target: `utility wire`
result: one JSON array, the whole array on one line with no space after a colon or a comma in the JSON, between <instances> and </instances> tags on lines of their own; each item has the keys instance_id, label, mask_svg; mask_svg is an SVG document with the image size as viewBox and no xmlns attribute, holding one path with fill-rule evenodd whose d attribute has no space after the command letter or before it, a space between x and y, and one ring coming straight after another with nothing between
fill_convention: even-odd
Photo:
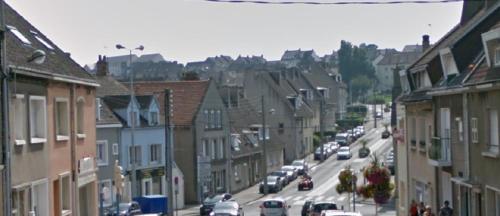
<instances>
[{"instance_id":1,"label":"utility wire","mask_svg":"<svg viewBox=\"0 0 500 216\"><path fill-rule=\"evenodd\" d=\"M298 4L309 5L382 5L405 4L425 4L442 3L446 3L461 2L464 0L420 0L398 1L342 1L332 2L310 1L279 1L257 0L203 0L208 2L223 3L240 3L263 4L286 5Z\"/></svg>"}]
</instances>

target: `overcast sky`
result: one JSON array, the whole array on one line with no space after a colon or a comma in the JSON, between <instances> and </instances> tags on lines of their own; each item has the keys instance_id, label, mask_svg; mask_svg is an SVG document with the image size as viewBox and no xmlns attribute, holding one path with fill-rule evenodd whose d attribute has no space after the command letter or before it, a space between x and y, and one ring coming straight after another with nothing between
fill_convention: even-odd
<instances>
[{"instance_id":1,"label":"overcast sky","mask_svg":"<svg viewBox=\"0 0 500 216\"><path fill-rule=\"evenodd\" d=\"M421 35L430 34L432 44L459 22L462 3L385 5L339 5L335 6L301 5L266 5L215 3L198 0L6 0L10 5L66 52L70 52L73 58L82 65L95 62L100 53L108 56L126 54L125 50L117 50L113 47L118 43L131 47L145 45L144 53L160 53L168 60L176 60L182 63L203 60L207 57L223 54L235 57L239 55L262 55L269 60L279 59L284 50L293 49L314 49L320 56L339 48L341 40L347 40L357 44L364 42L377 44L381 48L395 48L401 50L405 44L421 44ZM324 2L337 0L319 0Z\"/></svg>"}]
</instances>

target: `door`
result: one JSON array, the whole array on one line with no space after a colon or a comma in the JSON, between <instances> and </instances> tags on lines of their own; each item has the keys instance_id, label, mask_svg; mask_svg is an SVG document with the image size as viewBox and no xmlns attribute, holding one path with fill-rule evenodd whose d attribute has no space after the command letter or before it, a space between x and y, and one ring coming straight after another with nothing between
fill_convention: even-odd
<instances>
[{"instance_id":1,"label":"door","mask_svg":"<svg viewBox=\"0 0 500 216\"><path fill-rule=\"evenodd\" d=\"M442 192L441 196L442 200L441 200L443 204L445 200L450 202L450 207L453 207L452 196L452 189L451 178L451 174L450 174L446 172L441 172L442 174L441 185L442 183Z\"/></svg>"},{"instance_id":2,"label":"door","mask_svg":"<svg viewBox=\"0 0 500 216\"><path fill-rule=\"evenodd\" d=\"M450 116L450 109L448 108L441 108L440 113L440 137L442 142L441 149L443 159L450 159L450 153L448 150L450 147L450 123L451 125Z\"/></svg>"},{"instance_id":3,"label":"door","mask_svg":"<svg viewBox=\"0 0 500 216\"><path fill-rule=\"evenodd\" d=\"M45 180L45 182L34 184L32 188L32 201L31 212L33 212L35 216L48 216L49 214L49 209L48 199L49 201L48 194L48 184Z\"/></svg>"}]
</instances>

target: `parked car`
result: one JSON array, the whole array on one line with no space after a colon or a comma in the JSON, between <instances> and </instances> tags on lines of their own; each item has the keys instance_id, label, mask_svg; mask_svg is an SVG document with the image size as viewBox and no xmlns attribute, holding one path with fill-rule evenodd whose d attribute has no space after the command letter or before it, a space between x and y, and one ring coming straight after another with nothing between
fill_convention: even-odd
<instances>
[{"instance_id":1,"label":"parked car","mask_svg":"<svg viewBox=\"0 0 500 216\"><path fill-rule=\"evenodd\" d=\"M314 160L321 160L321 154L322 156L321 147L317 147L319 148L316 148L314 155ZM323 151L324 159L328 158L327 157L327 153L325 149Z\"/></svg>"},{"instance_id":2,"label":"parked car","mask_svg":"<svg viewBox=\"0 0 500 216\"><path fill-rule=\"evenodd\" d=\"M272 193L272 192L276 193L282 190L282 185L280 182L280 177L276 176L267 176L267 178L268 192ZM260 193L264 193L264 181L261 181L259 187L259 191Z\"/></svg>"},{"instance_id":3,"label":"parked car","mask_svg":"<svg viewBox=\"0 0 500 216\"><path fill-rule=\"evenodd\" d=\"M393 154L389 154L391 153L387 154L387 155L385 159L385 164L384 164L390 171L392 176L393 174L394 176L395 170L394 158Z\"/></svg>"},{"instance_id":4,"label":"parked car","mask_svg":"<svg viewBox=\"0 0 500 216\"><path fill-rule=\"evenodd\" d=\"M314 202L311 206L310 216L321 216L321 214L323 211L330 210L338 210L337 206L335 203L329 202Z\"/></svg>"},{"instance_id":5,"label":"parked car","mask_svg":"<svg viewBox=\"0 0 500 216\"><path fill-rule=\"evenodd\" d=\"M296 179L297 179L298 175L298 173L296 169L292 166L290 166L286 165L288 166L283 166L281 169L281 170L286 172L287 174L288 181L290 182Z\"/></svg>"},{"instance_id":6,"label":"parked car","mask_svg":"<svg viewBox=\"0 0 500 216\"><path fill-rule=\"evenodd\" d=\"M386 139L390 136L390 132L386 130L385 129L382 133L381 137L383 138L381 139Z\"/></svg>"},{"instance_id":7,"label":"parked car","mask_svg":"<svg viewBox=\"0 0 500 216\"><path fill-rule=\"evenodd\" d=\"M376 116L374 116L378 119L384 118L383 117L383 116L382 112L378 112L380 111L376 112Z\"/></svg>"},{"instance_id":8,"label":"parked car","mask_svg":"<svg viewBox=\"0 0 500 216\"><path fill-rule=\"evenodd\" d=\"M298 190L301 191L305 189L310 190L312 190L314 186L313 187L313 182L311 177L307 176L309 177L301 177L300 182L298 184Z\"/></svg>"},{"instance_id":9,"label":"parked car","mask_svg":"<svg viewBox=\"0 0 500 216\"><path fill-rule=\"evenodd\" d=\"M143 214L166 214L168 213L167 208L167 196L165 195L144 195L146 196L142 196L133 198L133 201L136 201L140 206Z\"/></svg>"},{"instance_id":10,"label":"parked car","mask_svg":"<svg viewBox=\"0 0 500 216\"><path fill-rule=\"evenodd\" d=\"M338 145L339 143L339 146L346 146L350 144L349 141L349 137L347 133L340 133L338 134L337 134L335 138L335 143L336 141Z\"/></svg>"},{"instance_id":11,"label":"parked car","mask_svg":"<svg viewBox=\"0 0 500 216\"><path fill-rule=\"evenodd\" d=\"M288 216L288 209L292 208L290 207L284 199L280 198L273 198L271 199L266 199L260 206L260 215L263 216Z\"/></svg>"},{"instance_id":12,"label":"parked car","mask_svg":"<svg viewBox=\"0 0 500 216\"><path fill-rule=\"evenodd\" d=\"M212 213L211 211L210 216L244 216L244 213L242 207L235 201L225 201L227 202L222 202L216 203L214 207Z\"/></svg>"},{"instance_id":13,"label":"parked car","mask_svg":"<svg viewBox=\"0 0 500 216\"><path fill-rule=\"evenodd\" d=\"M224 193L222 194L218 194L207 197L202 203L202 204L200 207L200 215L204 216L205 215L209 215L212 211L216 203L226 201L232 198L232 195L228 193Z\"/></svg>"},{"instance_id":14,"label":"parked car","mask_svg":"<svg viewBox=\"0 0 500 216\"><path fill-rule=\"evenodd\" d=\"M342 146L344 147L340 147L337 153L337 158L338 160L345 159L350 159L352 156L352 154L350 150L350 147L346 146Z\"/></svg>"},{"instance_id":15,"label":"parked car","mask_svg":"<svg viewBox=\"0 0 500 216\"><path fill-rule=\"evenodd\" d=\"M358 129L361 133L362 135L366 135L365 134L364 126L360 125L361 126L357 126L356 129Z\"/></svg>"},{"instance_id":16,"label":"parked car","mask_svg":"<svg viewBox=\"0 0 500 216\"><path fill-rule=\"evenodd\" d=\"M270 174L270 176L277 176L279 177L279 181L281 185L281 187L284 187L289 184L289 183L286 171L285 171L277 170L279 171L275 171Z\"/></svg>"},{"instance_id":17,"label":"parked car","mask_svg":"<svg viewBox=\"0 0 500 216\"><path fill-rule=\"evenodd\" d=\"M348 212L341 210L324 210L321 215L324 216L364 216L361 213L357 212Z\"/></svg>"},{"instance_id":18,"label":"parked car","mask_svg":"<svg viewBox=\"0 0 500 216\"><path fill-rule=\"evenodd\" d=\"M292 166L296 167L299 175L302 175L308 171L308 166L307 162L303 159L299 159L301 160L294 160L291 165Z\"/></svg>"},{"instance_id":19,"label":"parked car","mask_svg":"<svg viewBox=\"0 0 500 216\"><path fill-rule=\"evenodd\" d=\"M301 216L308 216L311 208L311 206L313 202L312 200L306 200L303 206L302 205Z\"/></svg>"},{"instance_id":20,"label":"parked car","mask_svg":"<svg viewBox=\"0 0 500 216\"><path fill-rule=\"evenodd\" d=\"M139 203L132 201L133 202L120 203L119 206L119 214L116 213L116 207L113 206L109 208L105 211L105 215L108 216L133 216L137 215L142 214L142 212Z\"/></svg>"},{"instance_id":21,"label":"parked car","mask_svg":"<svg viewBox=\"0 0 500 216\"><path fill-rule=\"evenodd\" d=\"M330 146L330 150L331 149L333 153L336 153L339 147L339 146L336 142L332 141L333 142L329 142Z\"/></svg>"},{"instance_id":22,"label":"parked car","mask_svg":"<svg viewBox=\"0 0 500 216\"><path fill-rule=\"evenodd\" d=\"M333 154L333 150L331 149L330 144L326 143L324 144L323 145L325 153L326 151L326 156L327 158L331 156Z\"/></svg>"},{"instance_id":23,"label":"parked car","mask_svg":"<svg viewBox=\"0 0 500 216\"><path fill-rule=\"evenodd\" d=\"M354 141L358 139L358 138L355 133L354 130L350 129L346 131L346 133L350 138L351 136L351 140Z\"/></svg>"}]
</instances>

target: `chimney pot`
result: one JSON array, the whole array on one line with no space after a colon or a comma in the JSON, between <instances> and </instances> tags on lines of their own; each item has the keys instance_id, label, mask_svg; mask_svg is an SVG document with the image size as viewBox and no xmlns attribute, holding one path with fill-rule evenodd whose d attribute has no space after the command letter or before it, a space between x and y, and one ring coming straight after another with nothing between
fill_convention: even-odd
<instances>
[{"instance_id":1,"label":"chimney pot","mask_svg":"<svg viewBox=\"0 0 500 216\"><path fill-rule=\"evenodd\" d=\"M99 59L97 63L96 64L96 75L99 76L107 76L109 73L108 66L108 62L106 60L106 56L103 56L99 55Z\"/></svg>"},{"instance_id":2,"label":"chimney pot","mask_svg":"<svg viewBox=\"0 0 500 216\"><path fill-rule=\"evenodd\" d=\"M430 42L429 35L423 35L422 38L423 42L422 40L422 52L425 52L428 48L429 50L430 44Z\"/></svg>"}]
</instances>

